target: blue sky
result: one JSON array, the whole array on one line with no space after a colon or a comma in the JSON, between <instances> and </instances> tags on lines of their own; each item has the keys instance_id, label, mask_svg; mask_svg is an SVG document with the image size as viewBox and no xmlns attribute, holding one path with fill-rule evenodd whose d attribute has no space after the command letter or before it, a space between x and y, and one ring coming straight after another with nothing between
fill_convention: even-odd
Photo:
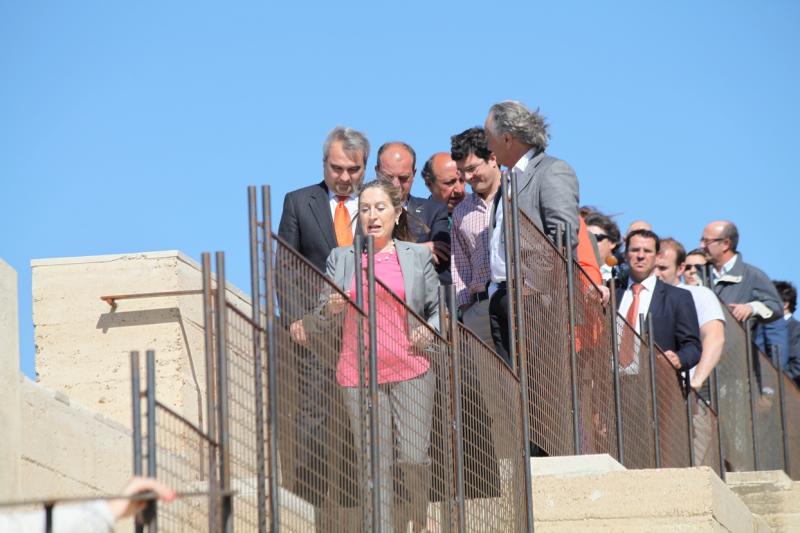
<instances>
[{"instance_id":1,"label":"blue sky","mask_svg":"<svg viewBox=\"0 0 800 533\"><path fill-rule=\"evenodd\" d=\"M398 4L336 2L321 7L308 3L90 2L0 0L0 256L20 273L21 368L34 375L30 261L38 258L179 249L198 259L201 251L226 250L230 280L248 290L246 185L272 183L276 222L285 192L321 180L321 142L332 127L340 123L365 131L375 147L387 140L404 139L423 157L449 148L449 136L482 122L491 103L510 98L541 108L551 125L550 153L571 163L579 176L582 202L616 214L621 227L638 217L650 220L659 234L672 235L692 248L707 221L726 217L738 222L744 256L773 277L800 281L795 267L800 261L792 213L796 209L800 63L800 3L789 1L746 2L409 2ZM427 193L419 175L413 187L416 195Z\"/></svg>"}]
</instances>

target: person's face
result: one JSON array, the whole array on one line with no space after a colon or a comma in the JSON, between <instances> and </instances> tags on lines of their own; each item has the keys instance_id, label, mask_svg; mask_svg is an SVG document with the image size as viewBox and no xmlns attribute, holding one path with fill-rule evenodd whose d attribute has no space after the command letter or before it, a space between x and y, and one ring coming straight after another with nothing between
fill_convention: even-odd
<instances>
[{"instance_id":1,"label":"person's face","mask_svg":"<svg viewBox=\"0 0 800 533\"><path fill-rule=\"evenodd\" d=\"M656 254L655 243L655 239L636 235L630 239L630 245L626 253L627 259L631 269L631 275L635 282L640 282L647 278L652 272L655 266Z\"/></svg>"},{"instance_id":2,"label":"person's face","mask_svg":"<svg viewBox=\"0 0 800 533\"><path fill-rule=\"evenodd\" d=\"M343 144L340 140L331 144L326 158L324 162L324 180L327 186L334 194L344 196L349 195L361 186L365 171L363 153L359 151L348 153L343 150Z\"/></svg>"},{"instance_id":3,"label":"person's face","mask_svg":"<svg viewBox=\"0 0 800 533\"><path fill-rule=\"evenodd\" d=\"M680 274L680 270L676 263L677 255L674 249L665 246L656 257L656 276L662 281L670 285L678 285Z\"/></svg>"},{"instance_id":4,"label":"person's face","mask_svg":"<svg viewBox=\"0 0 800 533\"><path fill-rule=\"evenodd\" d=\"M449 213L452 213L454 208L464 199L465 189L465 182L464 177L460 175L454 161L448 157L441 162L437 160L433 163L434 179L429 188L433 197L447 205Z\"/></svg>"},{"instance_id":5,"label":"person's face","mask_svg":"<svg viewBox=\"0 0 800 533\"><path fill-rule=\"evenodd\" d=\"M613 250L614 244L609 236L603 228L595 225L587 226L587 230L595 236L597 242L601 265L606 264L606 260L611 256Z\"/></svg>"},{"instance_id":6,"label":"person's face","mask_svg":"<svg viewBox=\"0 0 800 533\"><path fill-rule=\"evenodd\" d=\"M401 190L404 202L408 197L414 180L415 170L411 156L406 149L399 148L388 148L380 157L376 170L379 178L388 181Z\"/></svg>"},{"instance_id":7,"label":"person's face","mask_svg":"<svg viewBox=\"0 0 800 533\"><path fill-rule=\"evenodd\" d=\"M392 232L400 214L399 210L395 209L388 195L378 187L371 187L362 192L359 198L359 220L363 233L374 237L377 249L383 247L391 238Z\"/></svg>"},{"instance_id":8,"label":"person's face","mask_svg":"<svg viewBox=\"0 0 800 533\"><path fill-rule=\"evenodd\" d=\"M700 246L713 261L717 262L721 260L727 248L727 239L722 238L723 226L711 224L706 226L700 239Z\"/></svg>"},{"instance_id":9,"label":"person's face","mask_svg":"<svg viewBox=\"0 0 800 533\"><path fill-rule=\"evenodd\" d=\"M498 164L504 165L509 168L514 165L517 161L510 161L511 157L508 149L509 139L507 135L495 135L492 128L493 119L491 113L487 118L484 125L484 129L487 141L488 148L494 155Z\"/></svg>"},{"instance_id":10,"label":"person's face","mask_svg":"<svg viewBox=\"0 0 800 533\"><path fill-rule=\"evenodd\" d=\"M468 156L457 162L458 171L470 186L473 192L482 196L489 194L496 187L500 177L500 174L494 154L487 161L474 154L469 154Z\"/></svg>"},{"instance_id":11,"label":"person's face","mask_svg":"<svg viewBox=\"0 0 800 533\"><path fill-rule=\"evenodd\" d=\"M704 256L696 254L686 256L685 268L683 274L685 284L698 286L701 285L701 281L699 272L707 262Z\"/></svg>"}]
</instances>

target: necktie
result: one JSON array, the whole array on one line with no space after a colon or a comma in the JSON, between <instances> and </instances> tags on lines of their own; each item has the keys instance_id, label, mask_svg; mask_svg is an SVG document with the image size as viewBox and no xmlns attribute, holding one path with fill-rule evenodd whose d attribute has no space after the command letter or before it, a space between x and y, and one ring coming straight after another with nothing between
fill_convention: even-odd
<instances>
[{"instance_id":1,"label":"necktie","mask_svg":"<svg viewBox=\"0 0 800 533\"><path fill-rule=\"evenodd\" d=\"M621 367L624 368L628 366L633 362L635 354L634 345L634 333L638 316L638 310L641 290L643 289L643 285L639 283L634 283L631 287L633 298L632 302L626 314L626 320L630 326L623 329L619 357Z\"/></svg>"},{"instance_id":2,"label":"necktie","mask_svg":"<svg viewBox=\"0 0 800 533\"><path fill-rule=\"evenodd\" d=\"M353 237L351 227L350 215L345 203L349 197L347 196L337 196L338 202L335 210L334 225L338 246L350 246L353 242Z\"/></svg>"}]
</instances>

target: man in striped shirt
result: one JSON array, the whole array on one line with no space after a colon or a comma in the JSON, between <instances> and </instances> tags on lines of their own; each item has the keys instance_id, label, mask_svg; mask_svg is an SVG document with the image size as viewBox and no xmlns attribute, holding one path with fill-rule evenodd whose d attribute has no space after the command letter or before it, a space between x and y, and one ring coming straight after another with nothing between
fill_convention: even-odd
<instances>
[{"instance_id":1,"label":"man in striped shirt","mask_svg":"<svg viewBox=\"0 0 800 533\"><path fill-rule=\"evenodd\" d=\"M490 279L489 243L490 239L490 217L493 199L500 185L500 169L495 157L489 150L483 128L474 127L451 137L451 157L456 163L459 174L470 186L473 192L454 208L452 215L453 219L451 228L452 256L451 270L463 323L492 348L493 346L488 312L489 298L486 287Z\"/></svg>"}]
</instances>

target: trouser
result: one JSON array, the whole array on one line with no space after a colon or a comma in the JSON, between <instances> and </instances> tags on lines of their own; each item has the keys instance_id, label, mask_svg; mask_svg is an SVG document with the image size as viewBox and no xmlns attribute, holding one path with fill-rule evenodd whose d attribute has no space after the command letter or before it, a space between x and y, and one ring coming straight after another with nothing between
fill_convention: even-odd
<instances>
[{"instance_id":1,"label":"trouser","mask_svg":"<svg viewBox=\"0 0 800 533\"><path fill-rule=\"evenodd\" d=\"M498 288L491 297L489 304L489 314L491 333L495 349L500 356L511 366L510 347L508 304L509 304L506 283L501 283Z\"/></svg>"},{"instance_id":2,"label":"trouser","mask_svg":"<svg viewBox=\"0 0 800 533\"><path fill-rule=\"evenodd\" d=\"M394 424L397 436L397 458L403 474L406 490L411 500L411 519L417 524L424 525L427 514L427 506L430 488L430 437L435 387L435 374L430 370L418 378L394 383L379 385L377 410L378 426L380 493L380 509L381 515L379 531L385 533L394 531L396 525L401 528L406 525L396 519L394 507L393 452L392 425ZM361 413L358 388L346 388L343 393L354 436L361 434ZM369 468L369 457L362 459L360 446L356 446L359 466ZM367 430L367 450L371 449L370 432Z\"/></svg>"},{"instance_id":3,"label":"trouser","mask_svg":"<svg viewBox=\"0 0 800 533\"><path fill-rule=\"evenodd\" d=\"M486 300L478 301L472 304L464 313L462 319L463 324L473 332L476 336L490 347L494 346L490 321L489 308L490 301L487 298Z\"/></svg>"}]
</instances>

